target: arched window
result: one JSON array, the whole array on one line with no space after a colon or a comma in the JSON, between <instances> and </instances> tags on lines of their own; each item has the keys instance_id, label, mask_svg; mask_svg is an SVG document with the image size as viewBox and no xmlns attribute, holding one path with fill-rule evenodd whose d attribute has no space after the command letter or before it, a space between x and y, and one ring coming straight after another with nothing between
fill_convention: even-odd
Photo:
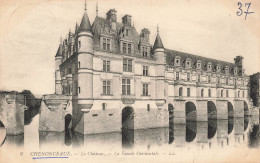
<instances>
[{"instance_id":1,"label":"arched window","mask_svg":"<svg viewBox=\"0 0 260 163\"><path fill-rule=\"evenodd\" d=\"M227 89L226 92L226 97L229 97L229 93Z\"/></svg>"},{"instance_id":2,"label":"arched window","mask_svg":"<svg viewBox=\"0 0 260 163\"><path fill-rule=\"evenodd\" d=\"M183 92L183 90L181 86L179 89L179 96L182 96Z\"/></svg>"},{"instance_id":3,"label":"arched window","mask_svg":"<svg viewBox=\"0 0 260 163\"><path fill-rule=\"evenodd\" d=\"M223 90L221 90L221 97L223 97Z\"/></svg>"},{"instance_id":4,"label":"arched window","mask_svg":"<svg viewBox=\"0 0 260 163\"><path fill-rule=\"evenodd\" d=\"M201 97L204 97L204 89L202 89L201 92Z\"/></svg>"},{"instance_id":5,"label":"arched window","mask_svg":"<svg viewBox=\"0 0 260 163\"><path fill-rule=\"evenodd\" d=\"M211 91L212 90L208 89L208 97L211 97Z\"/></svg>"},{"instance_id":6,"label":"arched window","mask_svg":"<svg viewBox=\"0 0 260 163\"><path fill-rule=\"evenodd\" d=\"M187 88L187 97L190 97L190 88Z\"/></svg>"}]
</instances>

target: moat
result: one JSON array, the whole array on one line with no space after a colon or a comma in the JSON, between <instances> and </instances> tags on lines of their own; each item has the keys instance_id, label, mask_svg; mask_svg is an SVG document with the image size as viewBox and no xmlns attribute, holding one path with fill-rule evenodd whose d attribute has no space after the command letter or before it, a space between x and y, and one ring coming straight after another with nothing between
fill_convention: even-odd
<instances>
[{"instance_id":1,"label":"moat","mask_svg":"<svg viewBox=\"0 0 260 163\"><path fill-rule=\"evenodd\" d=\"M97 152L110 150L120 150L125 151L138 150L142 150L154 152L154 150L159 151L165 151L170 152L171 155L178 155L179 152L189 151L197 152L211 150L221 149L224 151L228 151L235 148L258 149L260 148L260 140L259 117L250 116L243 118L230 118L227 120L216 120L212 119L207 122L199 122L189 121L185 124L176 124L170 123L170 128L158 128L138 130L122 129L122 132L118 132L99 134L82 135L67 128L65 132L46 132L38 131L39 123L39 115L34 112L28 121L27 118L23 134L15 136L11 135L5 135L5 129L1 127L1 148L16 147L23 149L31 149L36 150L53 149L51 150L60 149L77 149L92 150Z\"/></svg>"}]
</instances>

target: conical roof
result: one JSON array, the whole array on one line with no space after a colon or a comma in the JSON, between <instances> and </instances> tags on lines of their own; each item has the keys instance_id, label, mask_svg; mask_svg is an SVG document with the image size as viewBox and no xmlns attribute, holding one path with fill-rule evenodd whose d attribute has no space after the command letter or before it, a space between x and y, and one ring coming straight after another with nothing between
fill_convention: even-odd
<instances>
[{"instance_id":1,"label":"conical roof","mask_svg":"<svg viewBox=\"0 0 260 163\"><path fill-rule=\"evenodd\" d=\"M60 44L57 52L55 56L56 57L62 56L62 44Z\"/></svg>"},{"instance_id":2,"label":"conical roof","mask_svg":"<svg viewBox=\"0 0 260 163\"><path fill-rule=\"evenodd\" d=\"M157 34L153 48L154 50L158 48L164 48L162 41L158 32Z\"/></svg>"},{"instance_id":3,"label":"conical roof","mask_svg":"<svg viewBox=\"0 0 260 163\"><path fill-rule=\"evenodd\" d=\"M90 31L91 32L92 31L91 28L90 22L88 16L86 12L85 12L83 16L82 20L79 27L79 32L86 31Z\"/></svg>"}]
</instances>

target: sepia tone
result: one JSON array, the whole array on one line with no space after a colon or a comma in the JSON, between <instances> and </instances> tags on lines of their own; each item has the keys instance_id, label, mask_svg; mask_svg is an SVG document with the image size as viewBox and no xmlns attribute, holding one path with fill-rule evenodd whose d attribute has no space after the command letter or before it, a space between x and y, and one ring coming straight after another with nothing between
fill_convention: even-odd
<instances>
[{"instance_id":1,"label":"sepia tone","mask_svg":"<svg viewBox=\"0 0 260 163\"><path fill-rule=\"evenodd\" d=\"M132 159L138 160L143 159L151 160L155 157L160 161L207 162L217 156L219 162L232 162L236 160L234 152L244 150L247 157L243 161L259 161L255 153L259 152L260 133L259 128L259 73L257 73L259 65L249 66L248 61L248 55L258 54L254 63L258 63L259 45L258 33L249 39L252 43L252 48L250 52L235 53L227 48L228 53L215 58L210 54L193 53L191 49L187 51L169 46L169 42L164 39L171 30L170 26L165 32L159 24L145 26L145 24L138 24L137 28L132 13L119 13L123 17L118 17L118 11L114 8L102 11L98 8L105 1L98 3L90 2L91 7L95 6L95 15L92 22L90 18L88 2L81 2L81 19L67 33L51 43L57 48L50 59L54 60L54 66L47 68L54 73L47 74L53 77L53 92L41 93L43 90L36 91L36 95L32 92L35 88L16 86L12 89L12 85L8 86L5 81L1 87L0 123L2 132L1 153L14 148L20 160L53 159L59 163L61 159L76 160L92 160L100 161L107 157L116 161ZM33 142L37 142L37 147L33 147ZM237 12L233 17L240 18ZM251 15L247 15L245 22L249 19ZM249 67L251 75L245 70ZM5 48L8 42L2 42ZM184 154L190 156L183 159ZM157 3L151 1L151 6ZM1 66L7 64L1 61ZM183 3L194 4L188 1ZM147 19L152 19L147 14ZM170 4L175 2L164 2ZM221 153L222 149L226 154ZM8 159L12 158L9 154ZM28 141L30 137L32 142ZM200 156L209 154L204 157Z\"/></svg>"}]
</instances>

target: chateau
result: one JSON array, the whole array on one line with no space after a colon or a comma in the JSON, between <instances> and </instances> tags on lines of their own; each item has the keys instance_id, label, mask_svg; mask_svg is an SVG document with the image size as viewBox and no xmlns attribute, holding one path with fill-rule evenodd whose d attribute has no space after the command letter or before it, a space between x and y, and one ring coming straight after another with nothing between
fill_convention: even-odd
<instances>
[{"instance_id":1,"label":"chateau","mask_svg":"<svg viewBox=\"0 0 260 163\"><path fill-rule=\"evenodd\" d=\"M72 109L72 127L75 131L86 134L119 131L123 128L138 129L146 128L165 127L169 126L169 121L176 123L186 123L186 121L206 121L210 118L225 119L229 117L243 117L247 114L249 101L248 92L248 87L249 77L243 73L243 56L236 56L233 63L213 59L168 49L164 46L158 28L155 41L150 39L150 30L145 28L138 32L132 24L132 19L131 15L126 15L122 17L122 21L118 21L116 9L112 9L108 11L105 18L97 16L91 26L86 9L79 26L77 23L74 32L69 32L68 37L61 41L55 59L55 95L68 99Z\"/></svg>"}]
</instances>

